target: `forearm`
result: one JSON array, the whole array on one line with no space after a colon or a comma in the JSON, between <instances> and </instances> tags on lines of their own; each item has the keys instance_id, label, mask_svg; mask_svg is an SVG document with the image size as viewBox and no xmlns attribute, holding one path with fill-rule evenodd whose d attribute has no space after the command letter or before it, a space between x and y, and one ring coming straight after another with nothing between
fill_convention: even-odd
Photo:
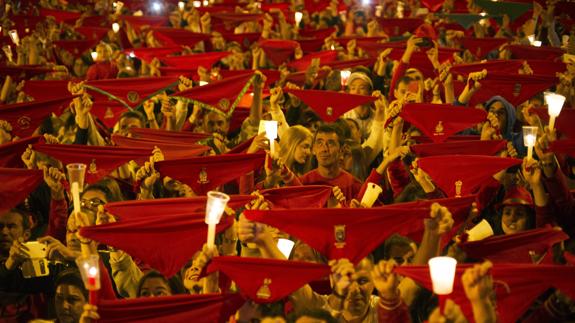
<instances>
[{"instance_id":1,"label":"forearm","mask_svg":"<svg viewBox=\"0 0 575 323\"><path fill-rule=\"evenodd\" d=\"M377 156L383 148L384 122L379 122L374 120L371 126L371 130L369 136L363 144L362 143L362 148L369 147L371 148L371 152L369 156L367 156L367 163L370 164Z\"/></svg>"},{"instance_id":2,"label":"forearm","mask_svg":"<svg viewBox=\"0 0 575 323\"><path fill-rule=\"evenodd\" d=\"M492 305L490 300L488 298L475 301L471 301L474 318L476 323L497 323L497 317L494 306Z\"/></svg>"},{"instance_id":3,"label":"forearm","mask_svg":"<svg viewBox=\"0 0 575 323\"><path fill-rule=\"evenodd\" d=\"M275 106L271 105L270 112L273 120L276 120L278 123L278 135L281 139L283 133L290 127L286 119L284 114L279 105Z\"/></svg>"},{"instance_id":4,"label":"forearm","mask_svg":"<svg viewBox=\"0 0 575 323\"><path fill-rule=\"evenodd\" d=\"M186 120L187 115L188 111L188 103L182 100L178 100L176 106L175 110L176 112L176 121L175 130L180 132Z\"/></svg>"},{"instance_id":5,"label":"forearm","mask_svg":"<svg viewBox=\"0 0 575 323\"><path fill-rule=\"evenodd\" d=\"M137 289L138 283L143 275L143 273L130 256L122 251L115 251L110 253L110 263L112 270L112 277L118 290L119 294L125 297L133 298L137 298Z\"/></svg>"},{"instance_id":6,"label":"forearm","mask_svg":"<svg viewBox=\"0 0 575 323\"><path fill-rule=\"evenodd\" d=\"M459 95L458 100L461 103L465 105L467 105L471 99L475 92L475 90L469 88L469 85L466 85L461 94ZM446 101L449 102L451 101Z\"/></svg>"},{"instance_id":7,"label":"forearm","mask_svg":"<svg viewBox=\"0 0 575 323\"><path fill-rule=\"evenodd\" d=\"M5 79L0 95L0 102L5 103L7 100L9 96L13 81L12 80L11 76L7 75Z\"/></svg>"},{"instance_id":8,"label":"forearm","mask_svg":"<svg viewBox=\"0 0 575 323\"><path fill-rule=\"evenodd\" d=\"M422 265L427 264L428 260L439 255L440 249L440 240L441 236L437 234L429 232L429 230L425 230L423 236L420 246L415 254L413 264Z\"/></svg>"},{"instance_id":9,"label":"forearm","mask_svg":"<svg viewBox=\"0 0 575 323\"><path fill-rule=\"evenodd\" d=\"M543 207L547 205L549 200L549 198L544 188L543 184L540 182L536 184L531 186L533 194L535 206L539 207Z\"/></svg>"}]
</instances>

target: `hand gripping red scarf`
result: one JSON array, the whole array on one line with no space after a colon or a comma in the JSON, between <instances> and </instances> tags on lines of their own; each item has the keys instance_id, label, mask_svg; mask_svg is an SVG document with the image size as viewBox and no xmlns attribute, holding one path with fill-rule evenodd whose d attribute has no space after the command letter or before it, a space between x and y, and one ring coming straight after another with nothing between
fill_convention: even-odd
<instances>
[{"instance_id":1,"label":"hand gripping red scarf","mask_svg":"<svg viewBox=\"0 0 575 323\"><path fill-rule=\"evenodd\" d=\"M146 218L159 218L172 215L191 215L205 212L207 196L199 196L188 198L166 198L150 200L138 200L109 203L105 204L105 209L111 214L117 217L119 221L135 221ZM230 195L230 200L227 206L235 210L242 207L257 197L253 195Z\"/></svg>"},{"instance_id":2,"label":"hand gripping red scarf","mask_svg":"<svg viewBox=\"0 0 575 323\"><path fill-rule=\"evenodd\" d=\"M90 184L95 183L124 164L132 160L141 162L147 160L151 154L151 149L136 149L119 147L101 146L72 145L56 144L36 144L32 146L34 150L48 155L59 160L66 165L72 163L82 163L86 164L86 168L85 181Z\"/></svg>"},{"instance_id":3,"label":"hand gripping red scarf","mask_svg":"<svg viewBox=\"0 0 575 323\"><path fill-rule=\"evenodd\" d=\"M237 257L225 256L225 257L214 257L208 267L208 274L217 271L222 272L236 283L240 288L242 294L256 303L270 303L278 301L286 297L310 281L318 280L330 274L330 267L326 265L296 261L243 257Z\"/></svg>"},{"instance_id":4,"label":"hand gripping red scarf","mask_svg":"<svg viewBox=\"0 0 575 323\"><path fill-rule=\"evenodd\" d=\"M209 191L219 186L229 182L263 165L265 153L258 153L256 154L234 154L191 158L178 160L162 161L155 164L156 169L164 176L168 176L181 181L190 186L197 195L204 195Z\"/></svg>"},{"instance_id":5,"label":"hand gripping red scarf","mask_svg":"<svg viewBox=\"0 0 575 323\"><path fill-rule=\"evenodd\" d=\"M122 250L158 270L167 277L173 276L193 257L195 252L200 250L207 237L207 225L205 221L205 214L202 212L194 214L178 214L154 218L148 217L137 220L85 227L80 230L82 236ZM222 232L233 224L233 217L224 217L216 227L216 233Z\"/></svg>"},{"instance_id":6,"label":"hand gripping red scarf","mask_svg":"<svg viewBox=\"0 0 575 323\"><path fill-rule=\"evenodd\" d=\"M503 140L475 140L473 141L456 141L437 143L428 143L411 145L410 148L418 157L438 156L445 155L479 155L492 156L504 149L506 149L507 142Z\"/></svg>"},{"instance_id":7,"label":"hand gripping red scarf","mask_svg":"<svg viewBox=\"0 0 575 323\"><path fill-rule=\"evenodd\" d=\"M204 294L202 295L179 295L159 297L144 297L133 299L124 299L109 301L100 301L98 304L98 313L101 319L97 322L104 323L130 323L134 322L145 323L156 323L160 322L181 323L224 323L244 304L245 300L237 294Z\"/></svg>"}]
</instances>

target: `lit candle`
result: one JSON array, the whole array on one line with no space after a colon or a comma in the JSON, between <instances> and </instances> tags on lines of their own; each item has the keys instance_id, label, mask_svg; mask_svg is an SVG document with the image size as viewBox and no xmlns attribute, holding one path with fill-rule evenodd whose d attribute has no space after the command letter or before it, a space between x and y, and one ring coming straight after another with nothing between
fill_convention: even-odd
<instances>
[{"instance_id":1,"label":"lit candle","mask_svg":"<svg viewBox=\"0 0 575 323\"><path fill-rule=\"evenodd\" d=\"M100 280L99 257L97 254L90 254L92 255L81 256L76 259L76 263L79 270L85 287L89 292L89 302L93 305L97 303L97 292L101 287Z\"/></svg>"},{"instance_id":2,"label":"lit candle","mask_svg":"<svg viewBox=\"0 0 575 323\"><path fill-rule=\"evenodd\" d=\"M207 245L209 249L213 249L215 244L215 238L216 226L220 221L221 217L230 198L229 196L223 193L215 191L209 191L207 194L206 210L205 217L205 223L208 224Z\"/></svg>"},{"instance_id":3,"label":"lit candle","mask_svg":"<svg viewBox=\"0 0 575 323\"><path fill-rule=\"evenodd\" d=\"M523 136L524 144L528 149L528 153L527 157L528 159L532 159L533 152L533 148L535 145L537 137L537 127L535 126L523 126L522 131L523 129Z\"/></svg>"},{"instance_id":4,"label":"lit candle","mask_svg":"<svg viewBox=\"0 0 575 323\"><path fill-rule=\"evenodd\" d=\"M198 0L194 1L193 2L193 7L197 8L200 7L201 7L202 2Z\"/></svg>"},{"instance_id":5,"label":"lit candle","mask_svg":"<svg viewBox=\"0 0 575 323\"><path fill-rule=\"evenodd\" d=\"M70 184L70 188L73 200L74 208L74 213L77 214L81 211L80 198L80 193L83 189L86 165L81 163L73 163L66 166L68 175L68 180Z\"/></svg>"},{"instance_id":6,"label":"lit candle","mask_svg":"<svg viewBox=\"0 0 575 323\"><path fill-rule=\"evenodd\" d=\"M114 33L118 33L120 29L120 25L119 24L115 22L115 23L112 24L112 29Z\"/></svg>"},{"instance_id":7,"label":"lit candle","mask_svg":"<svg viewBox=\"0 0 575 323\"><path fill-rule=\"evenodd\" d=\"M280 251L285 257L287 259L288 259L295 244L295 242L288 239L280 238L279 237L277 244L277 246Z\"/></svg>"},{"instance_id":8,"label":"lit candle","mask_svg":"<svg viewBox=\"0 0 575 323\"><path fill-rule=\"evenodd\" d=\"M564 103L566 99L565 96L556 93L550 92L544 92L545 101L548 107L548 113L550 117L549 126L549 130L554 130L555 120L559 115L562 109Z\"/></svg>"},{"instance_id":9,"label":"lit candle","mask_svg":"<svg viewBox=\"0 0 575 323\"><path fill-rule=\"evenodd\" d=\"M347 82L351 74L351 71L347 70L342 70L341 72L340 70L340 75L342 88L346 88L345 87L347 84Z\"/></svg>"},{"instance_id":10,"label":"lit candle","mask_svg":"<svg viewBox=\"0 0 575 323\"><path fill-rule=\"evenodd\" d=\"M92 56L93 61L96 61L98 57L98 53L96 51L92 51L91 54L91 58Z\"/></svg>"},{"instance_id":11,"label":"lit candle","mask_svg":"<svg viewBox=\"0 0 575 323\"><path fill-rule=\"evenodd\" d=\"M295 12L294 16L296 24L296 26L299 26L301 21L303 17L303 13L301 12Z\"/></svg>"},{"instance_id":12,"label":"lit candle","mask_svg":"<svg viewBox=\"0 0 575 323\"><path fill-rule=\"evenodd\" d=\"M185 3L183 1L179 1L178 3L178 7L180 11L184 11L185 7Z\"/></svg>"},{"instance_id":13,"label":"lit candle","mask_svg":"<svg viewBox=\"0 0 575 323\"><path fill-rule=\"evenodd\" d=\"M19 46L20 39L19 38L18 31L15 29L13 29L9 31L9 35L13 43L17 46Z\"/></svg>"},{"instance_id":14,"label":"lit candle","mask_svg":"<svg viewBox=\"0 0 575 323\"><path fill-rule=\"evenodd\" d=\"M433 257L428 262L430 274L432 281L433 292L439 296L440 304L440 310L442 313L445 302L445 296L451 294L453 290L453 286L455 275L457 262L456 259L449 257Z\"/></svg>"},{"instance_id":15,"label":"lit candle","mask_svg":"<svg viewBox=\"0 0 575 323\"><path fill-rule=\"evenodd\" d=\"M270 154L272 158L273 158L275 154L275 150L274 146L275 140L277 137L277 125L278 125L277 121L265 121L264 124L265 125L266 137L269 141L270 145Z\"/></svg>"}]
</instances>

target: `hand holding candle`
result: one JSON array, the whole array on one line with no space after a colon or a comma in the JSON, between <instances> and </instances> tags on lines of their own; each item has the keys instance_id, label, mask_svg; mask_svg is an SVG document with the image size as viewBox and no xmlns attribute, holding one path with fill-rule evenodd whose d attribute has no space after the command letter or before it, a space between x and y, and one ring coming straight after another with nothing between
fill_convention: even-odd
<instances>
[{"instance_id":1,"label":"hand holding candle","mask_svg":"<svg viewBox=\"0 0 575 323\"><path fill-rule=\"evenodd\" d=\"M207 195L206 214L205 221L208 225L207 246L210 250L214 248L216 226L220 221L221 217L230 198L229 196L223 193L215 191L209 191Z\"/></svg>"},{"instance_id":2,"label":"hand holding candle","mask_svg":"<svg viewBox=\"0 0 575 323\"><path fill-rule=\"evenodd\" d=\"M80 194L83 190L85 173L86 169L86 165L79 163L76 163L67 165L68 179L73 200L74 208L74 213L77 214L81 211L80 199Z\"/></svg>"},{"instance_id":3,"label":"hand holding candle","mask_svg":"<svg viewBox=\"0 0 575 323\"><path fill-rule=\"evenodd\" d=\"M535 145L537 137L537 132L538 128L535 126L523 126L522 131L523 129L523 136L524 144L528 149L528 153L527 157L528 159L532 159L533 151L533 149Z\"/></svg>"},{"instance_id":4,"label":"hand holding candle","mask_svg":"<svg viewBox=\"0 0 575 323\"><path fill-rule=\"evenodd\" d=\"M457 262L456 259L449 257L433 257L428 262L432 282L433 292L440 297L440 311L443 311L445 300L445 296L451 294L453 290L453 286L455 275Z\"/></svg>"},{"instance_id":5,"label":"hand holding candle","mask_svg":"<svg viewBox=\"0 0 575 323\"><path fill-rule=\"evenodd\" d=\"M277 121L264 121L265 128L266 134L266 138L269 140L270 144L270 154L273 158L275 154L274 153L275 149L274 148L274 144L275 140L277 137L277 129L278 125Z\"/></svg>"}]
</instances>

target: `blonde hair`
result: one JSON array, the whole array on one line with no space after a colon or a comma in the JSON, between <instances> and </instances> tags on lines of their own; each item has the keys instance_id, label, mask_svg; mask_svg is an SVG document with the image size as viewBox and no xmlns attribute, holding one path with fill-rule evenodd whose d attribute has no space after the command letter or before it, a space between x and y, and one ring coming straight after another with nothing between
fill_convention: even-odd
<instances>
[{"instance_id":1,"label":"blonde hair","mask_svg":"<svg viewBox=\"0 0 575 323\"><path fill-rule=\"evenodd\" d=\"M306 128L300 125L296 125L289 128L282 134L280 142L280 155L284 164L289 169L297 175L301 175L308 171L311 167L309 158L304 165L302 165L297 163L294 159L295 152L298 145L302 142L307 139L312 139L313 137L312 133Z\"/></svg>"}]
</instances>

